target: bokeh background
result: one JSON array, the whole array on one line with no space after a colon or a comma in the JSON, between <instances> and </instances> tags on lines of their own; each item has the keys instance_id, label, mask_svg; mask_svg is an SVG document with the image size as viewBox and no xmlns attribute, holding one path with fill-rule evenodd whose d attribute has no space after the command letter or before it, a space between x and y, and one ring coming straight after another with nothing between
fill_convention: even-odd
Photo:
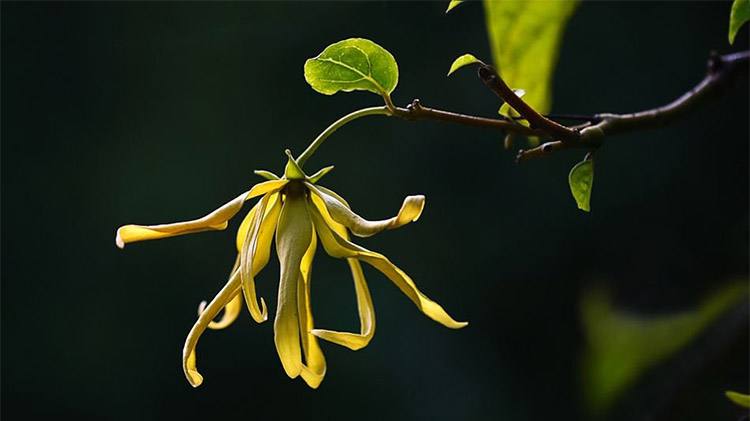
<instances>
[{"instance_id":1,"label":"bokeh background","mask_svg":"<svg viewBox=\"0 0 750 421\"><path fill-rule=\"evenodd\" d=\"M203 334L198 362L206 381L199 389L191 389L180 370L181 349L199 303L219 291L234 260L234 220L229 230L115 248L114 230L124 223L158 223L199 217L258 181L253 169L282 170L287 146L297 153L330 122L358 107L378 104L378 98L365 92L322 97L305 84L301 65L332 42L354 36L370 38L394 53L402 74L393 100L403 105L418 97L425 105L491 116L498 102L468 71L444 78L452 59L465 52L490 57L481 4L469 3L444 16L446 2L38 3L2 2L2 415L4 419L309 419L488 419L519 420L603 418L607 419L736 420L744 413L722 396L725 389L748 392L747 294L693 333L689 342L641 373L619 393L592 390L590 336L582 302L609 290L612 307L647 321L667 315L694 311L728 281L748 282L748 83L742 79L725 95L670 127L613 138L598 154L591 214L577 210L567 187L567 173L582 153L569 152L517 166L498 132L434 122L408 122L380 117L357 121L334 134L307 166L337 165L322 183L342 194L361 214L375 219L392 215L407 194L426 194L427 208L418 223L359 242L384 253L410 274L424 292L470 326L460 331L447 330L426 318L382 275L366 268L377 314L377 334L368 348L355 352L324 342L329 372L318 391L286 377L275 353L271 322L257 326L245 312L229 329ZM743 28L734 47L727 45L728 2L583 2L567 28L555 77L554 111L573 113L626 112L659 105L683 93L703 77L707 53L746 50L748 30ZM317 326L351 330L358 327L353 289L346 265L319 252L315 265L313 297ZM260 294L275 308L278 266L270 263L258 280ZM626 358L638 361L649 346L649 337ZM667 342L673 333L668 323L658 336ZM618 348L619 333L612 328L610 348ZM610 395L607 411L594 401Z\"/></svg>"}]
</instances>

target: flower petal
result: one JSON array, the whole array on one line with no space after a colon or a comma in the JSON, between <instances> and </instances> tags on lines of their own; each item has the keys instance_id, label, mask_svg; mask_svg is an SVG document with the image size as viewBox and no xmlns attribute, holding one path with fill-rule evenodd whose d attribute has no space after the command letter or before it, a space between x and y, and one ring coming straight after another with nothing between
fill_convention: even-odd
<instances>
[{"instance_id":1,"label":"flower petal","mask_svg":"<svg viewBox=\"0 0 750 421\"><path fill-rule=\"evenodd\" d=\"M349 258L348 261L354 280L360 324L360 333L341 332L337 331L320 329L315 329L310 332L320 338L354 350L358 350L367 346L373 337L375 332L375 318L373 302L359 261L353 258Z\"/></svg>"},{"instance_id":2,"label":"flower petal","mask_svg":"<svg viewBox=\"0 0 750 421\"><path fill-rule=\"evenodd\" d=\"M289 377L294 378L300 374L302 367L302 358L300 344L299 317L297 299L297 285L301 277L301 262L310 244L313 233L312 226L307 210L303 191L290 188L287 192L286 199L283 203L276 233L276 247L281 267L276 318L274 322L274 340L276 348L285 371Z\"/></svg>"},{"instance_id":3,"label":"flower petal","mask_svg":"<svg viewBox=\"0 0 750 421\"><path fill-rule=\"evenodd\" d=\"M408 275L392 263L383 255L366 249L350 242L329 228L318 211L311 205L310 212L314 226L324 248L329 255L340 258L356 258L369 264L377 269L387 277L406 295L410 298L425 315L447 327L455 329L465 327L468 323L455 321L441 306L421 293Z\"/></svg>"},{"instance_id":4,"label":"flower petal","mask_svg":"<svg viewBox=\"0 0 750 421\"><path fill-rule=\"evenodd\" d=\"M242 295L238 291L231 300L224 308L223 314L220 320L216 321L211 321L208 326L209 329L216 330L226 328L234 322L240 313L242 306ZM199 306L198 311L199 316L205 311L207 303L206 301L202 301ZM238 269L239 265L239 255L230 274L230 278L235 275L235 273Z\"/></svg>"},{"instance_id":5,"label":"flower petal","mask_svg":"<svg viewBox=\"0 0 750 421\"><path fill-rule=\"evenodd\" d=\"M355 258L347 258L354 282L360 326L360 333L352 333L321 329L314 329L311 333L320 338L354 350L358 350L368 345L375 333L375 316L373 303L360 262ZM348 240L349 236L345 227L332 219L323 201L315 195L310 195L314 205L326 224L343 238ZM336 198L348 207L347 203L334 192L318 186L317 188Z\"/></svg>"},{"instance_id":6,"label":"flower petal","mask_svg":"<svg viewBox=\"0 0 750 421\"><path fill-rule=\"evenodd\" d=\"M263 194L280 189L286 184L289 180L276 180L259 183L249 191L242 194L204 217L194 220L176 223L144 226L131 224L119 227L116 234L116 245L120 248L124 248L125 244L138 241L151 240L210 230L224 230L227 226L227 221L233 217L241 208L245 201Z\"/></svg>"},{"instance_id":7,"label":"flower petal","mask_svg":"<svg viewBox=\"0 0 750 421\"><path fill-rule=\"evenodd\" d=\"M250 313L256 322L261 323L267 320L267 307L262 297L259 306L257 301L254 278L269 261L271 244L278 217L280 206L278 199L279 194L267 194L259 201L248 227L246 231L246 237L239 252L240 260L239 268L242 282L242 291ZM268 206L269 201L273 202Z\"/></svg>"},{"instance_id":8,"label":"flower petal","mask_svg":"<svg viewBox=\"0 0 750 421\"><path fill-rule=\"evenodd\" d=\"M317 337L312 334L314 324L311 307L311 296L310 298L312 264L317 246L316 236L313 231L310 244L302 260L300 269L301 273L301 277L298 283L298 293L297 295L302 347L305 361L300 372L301 376L308 385L313 388L317 388L324 378L326 371L326 361L318 343Z\"/></svg>"},{"instance_id":9,"label":"flower petal","mask_svg":"<svg viewBox=\"0 0 750 421\"><path fill-rule=\"evenodd\" d=\"M197 371L196 360L196 348L198 340L202 334L221 309L225 307L239 291L240 285L240 279L239 272L235 271L227 283L208 305L205 310L200 315L188 334L183 349L183 370L188 380L193 387L198 387L203 381L202 375Z\"/></svg>"},{"instance_id":10,"label":"flower petal","mask_svg":"<svg viewBox=\"0 0 750 421\"><path fill-rule=\"evenodd\" d=\"M394 229L417 220L421 214L424 207L425 197L421 195L409 196L405 198L401 208L396 216L385 220L375 221L366 220L349 209L349 207L333 196L326 193L310 183L306 183L307 187L324 202L327 209L333 219L337 222L344 225L355 235L362 237L368 237L388 229Z\"/></svg>"}]
</instances>

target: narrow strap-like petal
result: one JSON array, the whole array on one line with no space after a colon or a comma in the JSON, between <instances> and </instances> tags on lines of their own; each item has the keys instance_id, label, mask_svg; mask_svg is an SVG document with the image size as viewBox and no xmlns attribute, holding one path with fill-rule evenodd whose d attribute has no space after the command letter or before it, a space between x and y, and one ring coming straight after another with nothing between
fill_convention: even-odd
<instances>
[{"instance_id":1,"label":"narrow strap-like petal","mask_svg":"<svg viewBox=\"0 0 750 421\"><path fill-rule=\"evenodd\" d=\"M302 347L305 361L302 366L300 374L304 381L312 388L317 388L324 378L326 371L326 362L316 336L311 333L314 327L310 296L311 286L311 279L312 265L317 246L316 236L313 231L310 244L302 260L300 269L301 273L301 277L298 283L298 291L297 298L298 302L299 322Z\"/></svg>"},{"instance_id":2,"label":"narrow strap-like petal","mask_svg":"<svg viewBox=\"0 0 750 421\"><path fill-rule=\"evenodd\" d=\"M209 329L215 329L213 330L223 329L229 326L237 319L242 307L242 295L238 291L231 300L224 308L224 312L220 320L216 321L211 321L208 326ZM234 276L239 267L239 255L230 273L230 280L233 275ZM205 310L207 305L207 301L203 301L199 304L198 312L199 317Z\"/></svg>"},{"instance_id":3,"label":"narrow strap-like petal","mask_svg":"<svg viewBox=\"0 0 750 421\"><path fill-rule=\"evenodd\" d=\"M186 234L210 230L224 230L227 226L227 221L233 217L241 208L249 192L245 192L238 196L234 199L204 217L195 220L166 224L145 226L137 225L127 225L119 227L116 234L116 243L119 248L124 248L125 244L140 241L166 238Z\"/></svg>"},{"instance_id":4,"label":"narrow strap-like petal","mask_svg":"<svg viewBox=\"0 0 750 421\"><path fill-rule=\"evenodd\" d=\"M366 237L371 236L385 230L397 228L414 221L418 219L424 207L425 197L421 195L411 196L406 197L397 215L389 219L377 221L370 221L363 218L352 211L347 205L343 203L334 196L328 194L311 183L305 183L311 192L320 198L324 202L327 209L332 218L337 222L345 226L355 235L362 237Z\"/></svg>"},{"instance_id":5,"label":"narrow strap-like petal","mask_svg":"<svg viewBox=\"0 0 750 421\"><path fill-rule=\"evenodd\" d=\"M165 238L186 234L210 230L222 230L226 228L228 220L238 213L245 201L263 194L281 189L289 181L285 180L275 180L260 183L256 185L249 191L242 194L204 217L195 220L166 224L145 226L139 225L127 225L119 227L116 234L116 245L122 249L127 243Z\"/></svg>"},{"instance_id":6,"label":"narrow strap-like petal","mask_svg":"<svg viewBox=\"0 0 750 421\"><path fill-rule=\"evenodd\" d=\"M469 323L456 321L438 304L421 293L408 275L381 254L373 252L354 244L343 238L329 228L318 211L311 205L310 213L317 233L324 248L329 255L340 258L356 258L365 262L377 269L387 277L406 295L411 299L424 314L447 327L457 329L465 326Z\"/></svg>"},{"instance_id":7,"label":"narrow strap-like petal","mask_svg":"<svg viewBox=\"0 0 750 421\"><path fill-rule=\"evenodd\" d=\"M245 301L251 315L256 322L261 323L267 320L267 307L262 297L259 306L257 301L254 278L267 263L269 259L270 247L276 223L277 211L273 212L278 202L276 201L269 207L269 201L275 198L279 194L267 194L258 203L246 233L246 237L239 252L240 260L239 270L242 282L242 289ZM266 209L270 210L269 214Z\"/></svg>"},{"instance_id":8,"label":"narrow strap-like petal","mask_svg":"<svg viewBox=\"0 0 750 421\"><path fill-rule=\"evenodd\" d=\"M374 335L376 323L374 308L371 296L360 262L355 258L347 258L354 282L358 313L360 324L360 333L343 332L323 329L314 329L311 333L320 338L354 350L361 349L368 345ZM314 205L328 226L343 238L349 239L347 230L344 226L332 220L323 201L316 194L311 196ZM347 206L343 199L338 199Z\"/></svg>"},{"instance_id":9,"label":"narrow strap-like petal","mask_svg":"<svg viewBox=\"0 0 750 421\"><path fill-rule=\"evenodd\" d=\"M300 337L298 303L298 283L301 277L301 262L310 244L313 233L312 226L307 210L303 191L290 189L282 206L276 234L276 248L280 263L280 279L278 293L277 311L274 323L274 340L278 354L285 372L289 377L294 378L300 374L302 367L302 355L300 347Z\"/></svg>"},{"instance_id":10,"label":"narrow strap-like petal","mask_svg":"<svg viewBox=\"0 0 750 421\"><path fill-rule=\"evenodd\" d=\"M367 346L373 337L375 332L375 318L373 302L359 261L353 258L347 259L353 276L357 301L358 312L360 321L360 333L354 333L320 329L314 329L311 333L316 336L327 341L335 343L353 350L358 350Z\"/></svg>"},{"instance_id":11,"label":"narrow strap-like petal","mask_svg":"<svg viewBox=\"0 0 750 421\"><path fill-rule=\"evenodd\" d=\"M200 315L188 334L183 349L183 370L188 380L193 387L197 387L202 383L203 379L202 375L198 372L196 362L196 348L198 340L202 334L221 309L225 307L239 291L240 285L240 279L239 272L235 271L233 275L227 283L208 305Z\"/></svg>"}]
</instances>

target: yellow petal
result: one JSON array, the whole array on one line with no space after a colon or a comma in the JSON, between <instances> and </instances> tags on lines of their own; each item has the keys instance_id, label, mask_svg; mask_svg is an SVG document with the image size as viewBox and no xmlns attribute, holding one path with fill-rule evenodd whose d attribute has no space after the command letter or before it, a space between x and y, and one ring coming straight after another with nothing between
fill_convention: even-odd
<instances>
[{"instance_id":1,"label":"yellow petal","mask_svg":"<svg viewBox=\"0 0 750 421\"><path fill-rule=\"evenodd\" d=\"M332 218L337 222L345 226L355 235L362 237L367 237L388 229L395 229L418 219L424 207L425 197L421 195L409 196L405 198L401 208L396 216L385 220L375 221L370 221L363 218L350 210L350 208L335 197L326 193L310 183L305 183L311 192L322 200Z\"/></svg>"},{"instance_id":2,"label":"yellow petal","mask_svg":"<svg viewBox=\"0 0 750 421\"><path fill-rule=\"evenodd\" d=\"M238 253L241 252L243 244L247 237L248 231L251 227L254 216L260 203L260 200L248 213L239 226L236 236L236 246ZM280 193L270 193L268 201L268 206L267 204L264 218L271 212L279 199Z\"/></svg>"},{"instance_id":3,"label":"yellow petal","mask_svg":"<svg viewBox=\"0 0 750 421\"><path fill-rule=\"evenodd\" d=\"M125 244L139 241L159 239L192 233L210 230L224 230L227 226L227 221L235 215L241 208L249 192L245 192L226 204L207 215L201 218L189 221L166 224L146 226L136 225L126 225L118 228L116 235L116 243L119 248L124 248Z\"/></svg>"},{"instance_id":4,"label":"yellow petal","mask_svg":"<svg viewBox=\"0 0 750 421\"><path fill-rule=\"evenodd\" d=\"M225 307L239 291L240 285L240 279L239 272L235 271L233 275L226 284L200 315L188 334L183 349L183 370L188 380L193 387L197 387L202 383L203 379L202 375L198 372L196 364L196 349L197 343L201 335L216 316L221 309Z\"/></svg>"},{"instance_id":5,"label":"yellow petal","mask_svg":"<svg viewBox=\"0 0 750 421\"><path fill-rule=\"evenodd\" d=\"M375 316L373 303L360 262L355 258L347 258L354 282L360 325L360 334L321 329L314 329L311 333L320 338L341 345L353 350L358 350L368 345L375 333ZM345 227L333 220L321 198L314 194L310 197L325 223L343 238L348 240L349 236ZM320 186L315 186L320 190L335 198L348 207L348 203L334 192Z\"/></svg>"},{"instance_id":6,"label":"yellow petal","mask_svg":"<svg viewBox=\"0 0 750 421\"><path fill-rule=\"evenodd\" d=\"M238 291L231 300L224 308L223 315L219 321L211 321L207 328L216 330L226 328L234 322L240 313L242 306L242 295ZM199 316L205 311L207 303L206 301L202 301L199 306L198 311ZM230 279L232 275L233 277L239 266L239 255L230 274Z\"/></svg>"},{"instance_id":7,"label":"yellow petal","mask_svg":"<svg viewBox=\"0 0 750 421\"><path fill-rule=\"evenodd\" d=\"M262 297L259 306L257 301L254 278L267 263L270 256L270 248L279 212L278 194L267 194L258 203L246 233L246 237L239 252L240 260L240 272L244 299L251 315L256 322L260 323L267 320L267 307ZM273 203L268 205L272 199Z\"/></svg>"},{"instance_id":8,"label":"yellow petal","mask_svg":"<svg viewBox=\"0 0 750 421\"><path fill-rule=\"evenodd\" d=\"M316 338L311 332L314 326L311 305L311 296L310 298L312 264L317 246L316 238L313 231L310 244L302 260L300 269L301 275L300 282L298 282L298 294L297 294L299 318L299 323L301 334L301 341L305 362L302 366L300 374L304 381L312 388L317 388L323 380L326 370L326 362L324 356Z\"/></svg>"},{"instance_id":9,"label":"yellow petal","mask_svg":"<svg viewBox=\"0 0 750 421\"><path fill-rule=\"evenodd\" d=\"M273 180L262 182L256 185L249 191L247 196L245 200L260 196L265 194L277 191L284 187L289 181L281 179L279 180Z\"/></svg>"},{"instance_id":10,"label":"yellow petal","mask_svg":"<svg viewBox=\"0 0 750 421\"><path fill-rule=\"evenodd\" d=\"M465 327L468 323L455 321L441 306L427 297L419 291L410 277L381 254L367 250L346 240L328 227L316 208L310 205L310 213L317 233L324 248L329 255L340 258L356 258L369 264L377 269L387 277L406 295L410 298L425 315L447 327L455 329Z\"/></svg>"},{"instance_id":11,"label":"yellow petal","mask_svg":"<svg viewBox=\"0 0 750 421\"><path fill-rule=\"evenodd\" d=\"M239 211L246 200L282 188L289 180L275 180L257 184L249 191L242 194L204 217L194 220L182 222L147 226L135 225L126 225L118 228L116 235L116 245L122 249L126 244L138 241L151 240L210 230L224 230L227 226L227 221L233 217Z\"/></svg>"},{"instance_id":12,"label":"yellow petal","mask_svg":"<svg viewBox=\"0 0 750 421\"><path fill-rule=\"evenodd\" d=\"M349 258L348 261L354 280L360 324L360 334L320 329L314 329L311 333L320 338L346 347L353 350L358 350L368 345L375 333L375 314L371 296L359 261L353 258Z\"/></svg>"},{"instance_id":13,"label":"yellow petal","mask_svg":"<svg viewBox=\"0 0 750 421\"><path fill-rule=\"evenodd\" d=\"M297 299L297 285L301 277L301 262L312 240L312 225L307 210L303 191L300 186L290 186L281 210L276 235L276 248L280 263L280 278L276 318L274 324L274 340L279 357L286 373L289 377L294 378L300 374L302 367L302 358L300 344L299 317Z\"/></svg>"}]
</instances>

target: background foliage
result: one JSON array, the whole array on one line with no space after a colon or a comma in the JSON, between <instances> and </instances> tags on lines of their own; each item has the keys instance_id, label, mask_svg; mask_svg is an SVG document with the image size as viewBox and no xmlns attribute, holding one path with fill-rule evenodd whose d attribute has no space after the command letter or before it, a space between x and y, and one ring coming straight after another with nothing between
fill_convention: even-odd
<instances>
[{"instance_id":1,"label":"background foliage","mask_svg":"<svg viewBox=\"0 0 750 421\"><path fill-rule=\"evenodd\" d=\"M145 244L120 252L113 244L114 228L126 222L156 222L198 216L257 181L252 169L282 170L285 146L298 153L318 131L344 112L380 101L367 93L326 98L310 90L303 77L302 64L332 42L358 35L374 40L398 57L401 79L393 100L401 105L418 96L425 104L494 116L498 102L468 71L444 78L452 59L467 51L490 58L482 6L465 4L444 16L445 3L2 3L2 416L27 419L57 417L139 419L303 416L308 419L435 419L581 419L586 413L584 364L588 348L580 303L593 284L609 289L614 307L650 317L695 309L728 280L748 278L747 82L733 88L742 95L729 95L675 126L616 138L598 153L594 211L585 215L570 204L566 174L582 158L573 152L516 166L496 132L426 122L412 123L376 117L351 124L331 138L309 165L337 165L325 181L370 217L388 216L406 194L425 193L428 205L419 223L363 243L388 254L429 295L471 326L451 332L425 318L386 280L368 271L378 319L378 333L369 347L356 353L325 343L330 373L317 392L285 377L274 351L270 324L255 326L245 314L231 329L203 337L201 360L207 380L200 390L190 389L179 368L180 349L199 302L215 294L233 260L232 230ZM659 104L685 91L702 77L709 49L727 52L727 3L606 3L581 3L566 29L554 82L555 112L626 112ZM724 398L723 389L748 391L748 326L733 326L730 315L697 336L686 348L642 374L614 405L610 419L731 419L742 412ZM356 328L353 292L344 264L322 257L317 261L313 303L320 325ZM262 296L273 297L278 276L271 264L257 284ZM747 48L747 29L742 29L732 50Z\"/></svg>"}]
</instances>

